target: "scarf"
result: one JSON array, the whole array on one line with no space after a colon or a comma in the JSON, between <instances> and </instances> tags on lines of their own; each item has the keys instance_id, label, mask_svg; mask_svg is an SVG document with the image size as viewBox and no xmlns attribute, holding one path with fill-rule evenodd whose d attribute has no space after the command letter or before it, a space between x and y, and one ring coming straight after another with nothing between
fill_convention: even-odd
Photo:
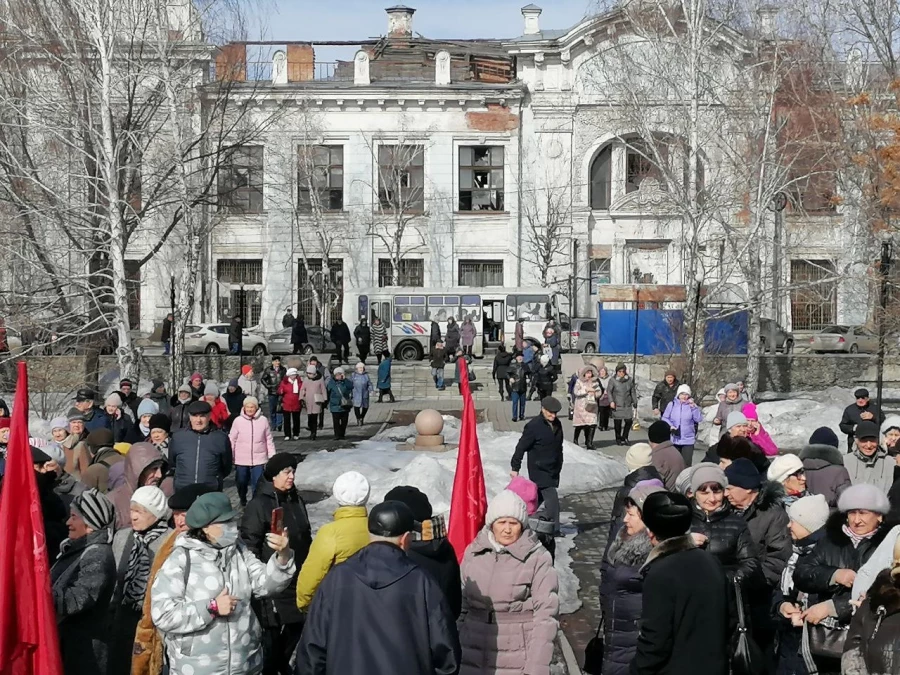
<instances>
[{"instance_id":1,"label":"scarf","mask_svg":"<svg viewBox=\"0 0 900 675\"><path fill-rule=\"evenodd\" d=\"M809 495L808 491L804 491L796 494L791 494L787 493L781 497L781 501L784 508L786 508L801 498Z\"/></svg>"},{"instance_id":2,"label":"scarf","mask_svg":"<svg viewBox=\"0 0 900 675\"><path fill-rule=\"evenodd\" d=\"M783 595L788 596L794 588L793 573L800 557L811 553L817 542L816 541L801 546L798 542L794 542L791 556L784 571L782 572L780 585ZM802 601L807 594L801 592L797 600Z\"/></svg>"},{"instance_id":3,"label":"scarf","mask_svg":"<svg viewBox=\"0 0 900 675\"><path fill-rule=\"evenodd\" d=\"M139 427L140 431L144 438L148 437L150 433L150 428L142 423L139 423Z\"/></svg>"},{"instance_id":4,"label":"scarf","mask_svg":"<svg viewBox=\"0 0 900 675\"><path fill-rule=\"evenodd\" d=\"M164 457L168 460L169 456L169 436L166 439L159 443L154 443L155 447L162 453Z\"/></svg>"},{"instance_id":5,"label":"scarf","mask_svg":"<svg viewBox=\"0 0 900 675\"><path fill-rule=\"evenodd\" d=\"M160 520L144 532L133 532L133 542L124 581L122 600L124 606L137 612L141 612L142 610L153 559L153 555L150 550L150 545L165 533L168 529L166 522Z\"/></svg>"},{"instance_id":6,"label":"scarf","mask_svg":"<svg viewBox=\"0 0 900 675\"><path fill-rule=\"evenodd\" d=\"M300 381L299 377L297 377L292 380L288 380L291 382L292 388L292 392L295 394L299 394L300 388Z\"/></svg>"},{"instance_id":7,"label":"scarf","mask_svg":"<svg viewBox=\"0 0 900 675\"><path fill-rule=\"evenodd\" d=\"M859 545L859 544L872 537L878 532L878 528L867 534L863 535L859 535L855 533L845 524L841 527L844 534L848 536L855 550Z\"/></svg>"}]
</instances>

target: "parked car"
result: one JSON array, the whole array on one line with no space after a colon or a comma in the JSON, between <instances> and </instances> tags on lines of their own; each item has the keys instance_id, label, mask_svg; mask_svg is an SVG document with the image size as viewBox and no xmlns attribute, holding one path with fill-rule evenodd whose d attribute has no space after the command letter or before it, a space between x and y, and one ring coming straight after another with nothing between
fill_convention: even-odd
<instances>
[{"instance_id":1,"label":"parked car","mask_svg":"<svg viewBox=\"0 0 900 675\"><path fill-rule=\"evenodd\" d=\"M878 338L873 332L862 326L833 325L810 337L810 349L816 353L831 352L862 353L876 353L878 349Z\"/></svg>"},{"instance_id":2,"label":"parked car","mask_svg":"<svg viewBox=\"0 0 900 675\"><path fill-rule=\"evenodd\" d=\"M570 342L572 350L577 353L596 353L598 344L597 321L595 318L573 318L571 322Z\"/></svg>"},{"instance_id":3,"label":"parked car","mask_svg":"<svg viewBox=\"0 0 900 675\"><path fill-rule=\"evenodd\" d=\"M786 354L793 352L794 342L794 337L792 333L784 329L772 319L760 318L760 325L761 330L760 341L760 349L761 353L782 351ZM774 343L774 349L769 345L773 331L775 336Z\"/></svg>"},{"instance_id":4,"label":"parked car","mask_svg":"<svg viewBox=\"0 0 900 675\"><path fill-rule=\"evenodd\" d=\"M185 353L201 353L214 354L225 353L229 352L228 335L228 324L200 324L198 325L188 325L185 330L184 349ZM243 329L242 352L258 356L268 354L268 345L266 340L261 336Z\"/></svg>"},{"instance_id":5,"label":"parked car","mask_svg":"<svg viewBox=\"0 0 900 675\"><path fill-rule=\"evenodd\" d=\"M336 347L331 340L330 331L317 326L306 326L309 343L304 348L303 353L307 355L329 353L336 353ZM291 328L286 328L270 335L268 343L272 355L287 355L293 353L293 346L291 342Z\"/></svg>"}]
</instances>

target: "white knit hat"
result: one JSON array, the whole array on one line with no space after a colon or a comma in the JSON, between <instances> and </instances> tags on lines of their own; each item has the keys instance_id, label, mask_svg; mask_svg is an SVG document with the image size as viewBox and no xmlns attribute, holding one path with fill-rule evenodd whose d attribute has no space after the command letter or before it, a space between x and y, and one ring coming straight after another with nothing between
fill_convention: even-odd
<instances>
[{"instance_id":1,"label":"white knit hat","mask_svg":"<svg viewBox=\"0 0 900 675\"><path fill-rule=\"evenodd\" d=\"M647 443L635 443L627 451L625 457L625 462L631 472L642 467L652 465L652 447Z\"/></svg>"},{"instance_id":2,"label":"white knit hat","mask_svg":"<svg viewBox=\"0 0 900 675\"><path fill-rule=\"evenodd\" d=\"M684 393L690 396L692 393L691 388L686 384L681 384L677 389L676 397Z\"/></svg>"},{"instance_id":3,"label":"white knit hat","mask_svg":"<svg viewBox=\"0 0 900 675\"><path fill-rule=\"evenodd\" d=\"M791 454L786 454L777 457L773 460L767 471L767 477L769 481L782 483L790 476L804 467L802 461L797 455Z\"/></svg>"},{"instance_id":4,"label":"white knit hat","mask_svg":"<svg viewBox=\"0 0 900 675\"><path fill-rule=\"evenodd\" d=\"M291 367L286 370L286 376L289 377L294 376L298 376L299 372L297 368Z\"/></svg>"},{"instance_id":5,"label":"white knit hat","mask_svg":"<svg viewBox=\"0 0 900 675\"><path fill-rule=\"evenodd\" d=\"M542 366L546 366L550 361L550 357L548 355L544 354L539 358L539 362L540 362Z\"/></svg>"},{"instance_id":6,"label":"white knit hat","mask_svg":"<svg viewBox=\"0 0 900 675\"><path fill-rule=\"evenodd\" d=\"M824 526L830 514L830 510L826 499L824 495L819 494L817 495L809 495L799 499L788 506L787 511L789 518L801 525L811 533L816 532Z\"/></svg>"},{"instance_id":7,"label":"white knit hat","mask_svg":"<svg viewBox=\"0 0 900 675\"><path fill-rule=\"evenodd\" d=\"M364 506L368 500L370 491L370 486L368 481L361 473L354 471L350 471L342 474L336 479L333 485L332 492L334 497L341 506Z\"/></svg>"},{"instance_id":8,"label":"white knit hat","mask_svg":"<svg viewBox=\"0 0 900 675\"><path fill-rule=\"evenodd\" d=\"M738 411L733 411L728 414L726 421L726 429L729 430L733 427L740 424L747 424L748 420L746 416L742 412Z\"/></svg>"},{"instance_id":9,"label":"white knit hat","mask_svg":"<svg viewBox=\"0 0 900 675\"><path fill-rule=\"evenodd\" d=\"M171 511L168 506L166 497L162 490L155 486L143 486L134 491L130 501L137 504L141 505L160 520L168 520L171 516Z\"/></svg>"},{"instance_id":10,"label":"white knit hat","mask_svg":"<svg viewBox=\"0 0 900 675\"><path fill-rule=\"evenodd\" d=\"M486 524L489 528L496 521L501 518L513 518L520 522L524 527L527 526L528 520L527 507L524 501L515 493L509 490L503 490L489 503L486 514Z\"/></svg>"},{"instance_id":11,"label":"white knit hat","mask_svg":"<svg viewBox=\"0 0 900 675\"><path fill-rule=\"evenodd\" d=\"M113 392L106 398L105 402L105 406L109 406L122 407L123 403L121 397L117 393Z\"/></svg>"}]
</instances>

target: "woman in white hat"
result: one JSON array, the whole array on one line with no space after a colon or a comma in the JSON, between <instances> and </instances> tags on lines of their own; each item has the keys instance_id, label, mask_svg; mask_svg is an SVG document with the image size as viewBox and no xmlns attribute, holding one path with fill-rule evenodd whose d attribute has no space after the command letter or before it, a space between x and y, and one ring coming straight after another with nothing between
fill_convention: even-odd
<instances>
[{"instance_id":1,"label":"woman in white hat","mask_svg":"<svg viewBox=\"0 0 900 675\"><path fill-rule=\"evenodd\" d=\"M784 495L781 502L786 507L807 495L807 487L805 470L802 460L795 454L785 454L775 458L768 468L766 477L769 481L782 484L784 488Z\"/></svg>"}]
</instances>

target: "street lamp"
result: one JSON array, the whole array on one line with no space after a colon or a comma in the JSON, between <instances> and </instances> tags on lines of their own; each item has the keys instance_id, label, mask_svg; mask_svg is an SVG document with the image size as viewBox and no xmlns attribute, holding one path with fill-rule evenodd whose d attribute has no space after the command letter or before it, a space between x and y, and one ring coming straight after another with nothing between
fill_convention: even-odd
<instances>
[{"instance_id":1,"label":"street lamp","mask_svg":"<svg viewBox=\"0 0 900 675\"><path fill-rule=\"evenodd\" d=\"M893 244L889 234L885 234L882 240L879 270L880 276L880 310L878 318L878 337L879 343L877 365L877 379L876 384L878 405L883 406L882 399L884 364L886 345L886 318L889 290L889 278L893 255Z\"/></svg>"}]
</instances>

